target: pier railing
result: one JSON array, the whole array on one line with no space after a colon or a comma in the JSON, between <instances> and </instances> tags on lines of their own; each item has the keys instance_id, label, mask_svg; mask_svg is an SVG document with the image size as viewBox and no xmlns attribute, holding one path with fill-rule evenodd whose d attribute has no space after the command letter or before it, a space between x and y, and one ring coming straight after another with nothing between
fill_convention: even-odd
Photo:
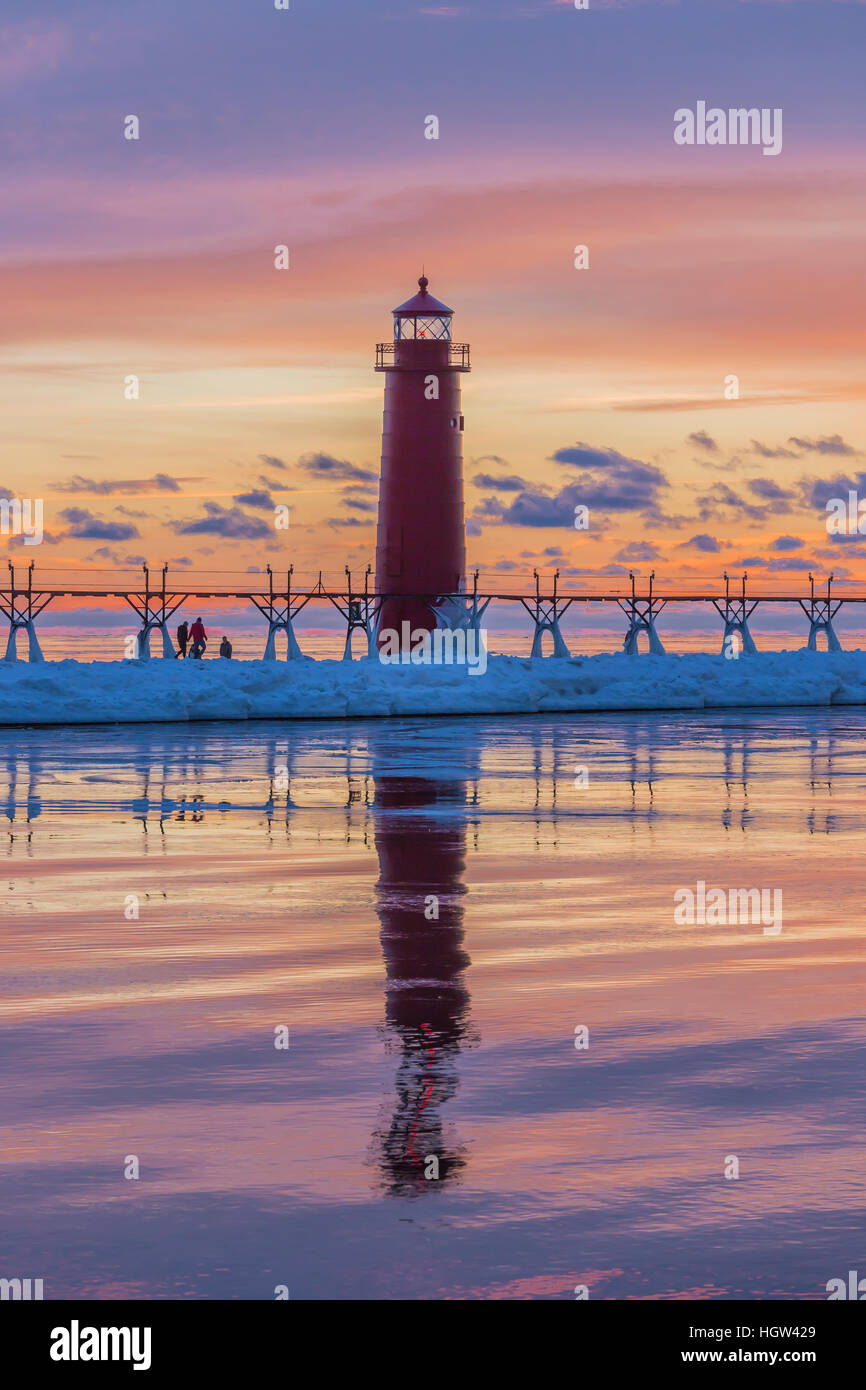
<instances>
[{"instance_id":1,"label":"pier railing","mask_svg":"<svg viewBox=\"0 0 866 1390\"><path fill-rule=\"evenodd\" d=\"M36 618L55 600L86 599L118 600L129 605L139 620L138 656L148 655L150 634L156 629L162 634L164 655L174 655L166 624L188 600L236 600L253 604L268 624L267 658L273 656L275 634L285 632L289 657L302 655L292 624L309 603L323 603L337 609L346 624L346 659L351 658L351 637L358 628L366 634L368 655L375 655L378 617L386 598L418 598L440 612L442 625L477 630L490 603L520 604L533 621L532 656L541 656L544 633L551 636L554 656L570 657L559 623L571 605L617 605L628 621L623 650L636 655L642 634L651 653L665 652L656 627L659 616L667 606L712 604L724 623L722 650L725 655L756 654L748 622L759 605L796 604L809 620L809 648L815 650L822 633L829 651L841 649L833 621L843 605L866 604L866 585L850 579L844 594L835 589L832 573L819 583L809 574L810 590L747 592L747 573L735 582L724 573L724 591L658 586L654 572L642 579L631 571L626 579L561 587L561 572L525 575L511 571L474 572L465 588L448 593L419 594L377 588L370 565L356 585L347 566L336 581L319 572L274 571L268 564L263 571L171 571L165 564L155 570L145 564L139 571L76 566L36 569L35 562L15 566L10 560L6 581L0 574L0 613L8 623L7 660L15 660L17 632L27 632L30 660L41 660L35 629Z\"/></svg>"}]
</instances>

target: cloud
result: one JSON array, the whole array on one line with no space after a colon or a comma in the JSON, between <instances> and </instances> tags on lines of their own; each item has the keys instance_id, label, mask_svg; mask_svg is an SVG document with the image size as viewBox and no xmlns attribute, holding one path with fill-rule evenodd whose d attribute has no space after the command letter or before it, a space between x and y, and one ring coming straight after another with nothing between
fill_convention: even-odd
<instances>
[{"instance_id":1,"label":"cloud","mask_svg":"<svg viewBox=\"0 0 866 1390\"><path fill-rule=\"evenodd\" d=\"M286 463L278 457L265 454L258 454L259 461L269 467L282 471L286 471L287 467Z\"/></svg>"},{"instance_id":2,"label":"cloud","mask_svg":"<svg viewBox=\"0 0 866 1390\"><path fill-rule=\"evenodd\" d=\"M314 475L352 481L374 481L377 477L377 473L363 469L346 461L337 459L320 451L302 456L298 465L306 472Z\"/></svg>"},{"instance_id":3,"label":"cloud","mask_svg":"<svg viewBox=\"0 0 866 1390\"><path fill-rule=\"evenodd\" d=\"M704 430L700 430L690 434L687 441L698 447L710 452L715 453L719 451L719 447L716 441Z\"/></svg>"},{"instance_id":4,"label":"cloud","mask_svg":"<svg viewBox=\"0 0 866 1390\"><path fill-rule=\"evenodd\" d=\"M473 518L483 520L494 518L501 517L505 511L505 504L499 499L495 497L488 497L481 500L475 507L472 514Z\"/></svg>"},{"instance_id":5,"label":"cloud","mask_svg":"<svg viewBox=\"0 0 866 1390\"><path fill-rule=\"evenodd\" d=\"M480 186L470 155L456 165L447 188L424 186L421 169L408 172L388 210L398 247L446 238L455 225L465 229L451 263L462 284L482 283L489 274L490 239L507 234L516 273L524 279L550 273L546 244L570 233L576 197L592 204L600 238L610 245L628 217L651 229L653 245L666 251L651 277L637 260L624 265L611 294L585 299L583 328L597 362L646 365L646 322L654 323L653 347L674 395L693 378L694 357L713 346L726 362L734 348L751 387L745 410L756 404L754 382L761 366L773 360L789 385L784 400L858 389L854 359L862 306L856 293L840 294L840 284L858 285L856 225L862 221L859 184L839 181L838 170L815 170L810 186L816 205L823 200L834 213L822 222L810 268L808 313L790 316L791 295L803 290L802 247L795 230L802 218L803 185L792 171L764 182L736 175L695 184L673 169L654 177L613 177L609 161L577 170L559 163L567 144L546 143L543 160L518 158L502 136L504 159ZM100 302L100 337L108 342L124 331L142 345L163 340L166 315L173 323L173 348L204 351L248 349L251 317L257 320L256 343L272 363L285 349L286 323L273 310L273 289L246 250L285 209L286 171L273 156L280 140L250 105L249 160L228 177L215 152L190 144L198 159L180 180L162 165L145 172L127 191L139 210L132 228L111 169L88 168L94 213L86 227L78 222L62 265L51 260L50 211L81 187L82 167L57 167L55 179L41 179L25 164L18 189L17 247L27 238L34 250L4 274L4 334L31 342L34 322L51 345L74 332L94 302ZM293 297L292 329L313 359L333 360L334 347L358 360L369 335L370 304L380 305L389 270L382 240L381 153L367 141L365 169L339 153L308 173L295 169L290 188L300 239L317 252L307 266L304 295ZM556 295L530 323L517 296L496 299L494 312L497 347L506 355L574 344L572 295ZM202 249L202 235L231 212L243 245ZM838 367L833 380L816 381L807 364L823 354ZM734 245L725 233L733 198L741 225L754 231ZM353 240L356 273L350 285L340 278L348 236ZM698 394L728 414L719 387ZM138 256L139 275L129 276L129 256ZM701 295L705 312L695 316L694 304ZM658 295L666 302L663 319L657 313ZM695 410L694 396L685 396L684 408ZM375 124L373 107L361 119ZM538 243L539 224L548 235Z\"/></svg>"},{"instance_id":6,"label":"cloud","mask_svg":"<svg viewBox=\"0 0 866 1390\"><path fill-rule=\"evenodd\" d=\"M732 473L744 466L743 462L738 455L734 455L727 459L717 460L707 456L701 458L700 464L703 468L722 473Z\"/></svg>"},{"instance_id":7,"label":"cloud","mask_svg":"<svg viewBox=\"0 0 866 1390\"><path fill-rule=\"evenodd\" d=\"M627 564L637 562L644 562L653 561L660 558L661 552L652 542L630 542L615 554L614 559Z\"/></svg>"},{"instance_id":8,"label":"cloud","mask_svg":"<svg viewBox=\"0 0 866 1390\"><path fill-rule=\"evenodd\" d=\"M828 563L832 569L835 579L850 576L851 571L839 564L843 557L843 551L838 548L844 545L844 559L866 557L866 537L855 535L842 534L837 536L828 537L829 548L818 548L813 552L816 558L820 558Z\"/></svg>"},{"instance_id":9,"label":"cloud","mask_svg":"<svg viewBox=\"0 0 866 1390\"><path fill-rule=\"evenodd\" d=\"M328 525L335 527L345 528L350 527L368 527L372 525L372 521L361 521L355 516L346 518L333 518L329 520Z\"/></svg>"},{"instance_id":10,"label":"cloud","mask_svg":"<svg viewBox=\"0 0 866 1390\"><path fill-rule=\"evenodd\" d=\"M747 480L747 486L757 496L768 501L779 501L793 498L795 493L784 489L772 479L762 478Z\"/></svg>"},{"instance_id":11,"label":"cloud","mask_svg":"<svg viewBox=\"0 0 866 1390\"><path fill-rule=\"evenodd\" d=\"M596 468L609 469L625 463L634 463L612 448L597 448L580 442L572 446L566 446L554 452L551 459L564 465L576 467L586 470Z\"/></svg>"},{"instance_id":12,"label":"cloud","mask_svg":"<svg viewBox=\"0 0 866 1390\"><path fill-rule=\"evenodd\" d=\"M811 507L825 509L827 502L833 499L847 500L848 492L863 493L866 489L866 472L860 472L851 477L840 475L825 480L808 477L801 478L799 484L802 491L804 502Z\"/></svg>"},{"instance_id":13,"label":"cloud","mask_svg":"<svg viewBox=\"0 0 866 1390\"><path fill-rule=\"evenodd\" d=\"M67 533L54 534L45 529L42 534L40 545L56 545L69 538ZM7 545L9 548L18 547L22 547L27 543L29 548L28 539L23 532L16 535L10 535L7 540Z\"/></svg>"},{"instance_id":14,"label":"cloud","mask_svg":"<svg viewBox=\"0 0 866 1390\"><path fill-rule=\"evenodd\" d=\"M129 509L122 504L118 504L113 511L134 519L145 519L152 515L144 511Z\"/></svg>"},{"instance_id":15,"label":"cloud","mask_svg":"<svg viewBox=\"0 0 866 1390\"><path fill-rule=\"evenodd\" d=\"M520 493L506 510L496 498L487 498L482 506L486 505L489 509L498 506L504 524L534 527L574 527L575 507L584 500L583 491L579 485L573 483L554 496L530 490Z\"/></svg>"},{"instance_id":16,"label":"cloud","mask_svg":"<svg viewBox=\"0 0 866 1390\"><path fill-rule=\"evenodd\" d=\"M87 559L98 559L107 560L119 567L134 566L139 567L146 563L146 557L128 554L124 556L107 546L97 548Z\"/></svg>"},{"instance_id":17,"label":"cloud","mask_svg":"<svg viewBox=\"0 0 866 1390\"><path fill-rule=\"evenodd\" d=\"M180 481L195 481L191 479L178 480L159 472L149 479L125 480L104 480L98 481L77 475L66 481L55 485L57 491L68 493L86 493L100 495L111 495L117 493L135 494L161 491L180 492Z\"/></svg>"},{"instance_id":18,"label":"cloud","mask_svg":"<svg viewBox=\"0 0 866 1390\"><path fill-rule=\"evenodd\" d=\"M808 572L813 568L813 562L808 560L792 557L790 558L775 558L770 560L767 566L768 571L775 572L797 571Z\"/></svg>"},{"instance_id":19,"label":"cloud","mask_svg":"<svg viewBox=\"0 0 866 1390\"><path fill-rule=\"evenodd\" d=\"M752 451L765 458L798 458L798 453L782 447L773 448L753 439L751 442Z\"/></svg>"},{"instance_id":20,"label":"cloud","mask_svg":"<svg viewBox=\"0 0 866 1390\"><path fill-rule=\"evenodd\" d=\"M59 515L69 528L66 534L70 539L100 539L112 541L121 541L139 537L139 532L134 525L127 523L104 521L86 509L72 507L61 510Z\"/></svg>"},{"instance_id":21,"label":"cloud","mask_svg":"<svg viewBox=\"0 0 866 1390\"><path fill-rule=\"evenodd\" d=\"M579 567L575 566L562 568L560 572L565 576L581 576L614 577L627 576L628 570L619 564L608 564L600 567Z\"/></svg>"},{"instance_id":22,"label":"cloud","mask_svg":"<svg viewBox=\"0 0 866 1390\"><path fill-rule=\"evenodd\" d=\"M761 556L748 556L736 561L736 565L751 569L760 568L770 572L810 571L813 567L813 563L796 557L784 558L779 557L768 560Z\"/></svg>"},{"instance_id":23,"label":"cloud","mask_svg":"<svg viewBox=\"0 0 866 1390\"><path fill-rule=\"evenodd\" d=\"M366 513L375 513L377 509L377 501L363 492L358 492L350 488L343 491L342 504L349 509Z\"/></svg>"},{"instance_id":24,"label":"cloud","mask_svg":"<svg viewBox=\"0 0 866 1390\"><path fill-rule=\"evenodd\" d=\"M704 553L718 553L720 549L719 541L714 537L705 533L695 535L688 540L679 544L677 548L689 548L697 550Z\"/></svg>"},{"instance_id":25,"label":"cloud","mask_svg":"<svg viewBox=\"0 0 866 1390\"><path fill-rule=\"evenodd\" d=\"M659 513L658 492L670 485L660 468L624 456L612 448L598 449L582 443L555 451L551 457L557 463L582 470L581 475L572 488L579 488L579 495L574 495L573 501L601 510L618 511L640 511ZM564 497L561 492L555 502Z\"/></svg>"},{"instance_id":26,"label":"cloud","mask_svg":"<svg viewBox=\"0 0 866 1390\"><path fill-rule=\"evenodd\" d=\"M786 552L801 549L805 543L802 539L791 536L781 536L770 542L768 549L776 551L782 551Z\"/></svg>"},{"instance_id":27,"label":"cloud","mask_svg":"<svg viewBox=\"0 0 866 1390\"><path fill-rule=\"evenodd\" d=\"M364 496L374 498L378 498L379 490L378 480L371 482L353 482L346 485L343 489L343 495L349 495Z\"/></svg>"},{"instance_id":28,"label":"cloud","mask_svg":"<svg viewBox=\"0 0 866 1390\"><path fill-rule=\"evenodd\" d=\"M817 440L793 437L787 443L795 445L798 449L808 452L815 452L825 455L853 455L859 452L845 442L840 434L822 438Z\"/></svg>"},{"instance_id":29,"label":"cloud","mask_svg":"<svg viewBox=\"0 0 866 1390\"><path fill-rule=\"evenodd\" d=\"M783 503L776 503L763 507L759 507L746 501L726 484L719 482L713 485L712 490L697 499L699 520L705 522L719 518L721 514L719 508L724 507L729 508L755 521L763 521L769 510L786 510Z\"/></svg>"},{"instance_id":30,"label":"cloud","mask_svg":"<svg viewBox=\"0 0 866 1390\"><path fill-rule=\"evenodd\" d=\"M234 496L233 500L236 504L268 511L272 511L274 507L274 501L267 491L254 490L249 492Z\"/></svg>"},{"instance_id":31,"label":"cloud","mask_svg":"<svg viewBox=\"0 0 866 1390\"><path fill-rule=\"evenodd\" d=\"M266 475L260 475L256 480L259 486L270 492L277 491L294 491L297 490L285 482L267 477Z\"/></svg>"},{"instance_id":32,"label":"cloud","mask_svg":"<svg viewBox=\"0 0 866 1390\"><path fill-rule=\"evenodd\" d=\"M234 539L261 539L271 537L273 533L270 525L260 518L247 516L237 505L228 510L215 502L208 502L204 504L206 516L198 519L168 523L177 535L212 534Z\"/></svg>"},{"instance_id":33,"label":"cloud","mask_svg":"<svg viewBox=\"0 0 866 1390\"><path fill-rule=\"evenodd\" d=\"M517 475L496 476L484 473L478 473L471 480L474 486L485 489L498 489L506 492L510 491L517 492L526 490L530 485Z\"/></svg>"},{"instance_id":34,"label":"cloud","mask_svg":"<svg viewBox=\"0 0 866 1390\"><path fill-rule=\"evenodd\" d=\"M814 439L792 436L787 441L787 447L779 447L773 448L753 439L751 445L753 451L766 458L799 458L804 453L817 453L822 455L853 456L860 452L844 441L840 434Z\"/></svg>"},{"instance_id":35,"label":"cloud","mask_svg":"<svg viewBox=\"0 0 866 1390\"><path fill-rule=\"evenodd\" d=\"M866 539L863 534L855 532L844 532L827 536L827 543L832 546L842 546L849 547L866 546ZM824 551L824 555L833 553L829 551Z\"/></svg>"}]
</instances>

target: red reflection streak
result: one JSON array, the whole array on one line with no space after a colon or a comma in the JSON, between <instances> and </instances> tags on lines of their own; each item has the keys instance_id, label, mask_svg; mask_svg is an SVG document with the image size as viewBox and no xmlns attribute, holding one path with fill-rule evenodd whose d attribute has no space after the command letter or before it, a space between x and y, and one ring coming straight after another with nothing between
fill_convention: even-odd
<instances>
[{"instance_id":1,"label":"red reflection streak","mask_svg":"<svg viewBox=\"0 0 866 1390\"><path fill-rule=\"evenodd\" d=\"M415 1164L420 1164L420 1158L414 1153L414 1142L420 1120L433 1089L432 1081L429 1081L425 1089L419 1105L415 1120L410 1131L410 1135L408 1147L408 1152ZM434 1052L432 1045L427 1048L431 1071ZM422 1023L421 1027L429 1036L430 1030L429 1025Z\"/></svg>"}]
</instances>

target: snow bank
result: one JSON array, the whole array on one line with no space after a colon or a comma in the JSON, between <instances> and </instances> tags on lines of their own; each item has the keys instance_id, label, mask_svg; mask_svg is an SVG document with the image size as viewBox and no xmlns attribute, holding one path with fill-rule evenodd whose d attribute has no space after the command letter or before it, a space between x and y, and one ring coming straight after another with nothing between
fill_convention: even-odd
<instances>
[{"instance_id":1,"label":"snow bank","mask_svg":"<svg viewBox=\"0 0 866 1390\"><path fill-rule=\"evenodd\" d=\"M388 666L375 659L351 662L304 659L287 662L226 660L81 663L71 660L38 664L0 662L0 725L255 719L301 719L425 715L498 714L763 706L767 707L866 704L866 652L813 653L803 650L729 658L700 654L627 656L621 653L563 659L490 656L485 674L470 674L465 666Z\"/></svg>"}]
</instances>

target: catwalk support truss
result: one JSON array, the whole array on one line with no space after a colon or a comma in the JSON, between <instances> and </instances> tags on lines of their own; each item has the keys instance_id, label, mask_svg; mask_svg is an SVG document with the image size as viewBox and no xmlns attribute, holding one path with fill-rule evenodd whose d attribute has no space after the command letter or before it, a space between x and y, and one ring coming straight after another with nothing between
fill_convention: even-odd
<instances>
[{"instance_id":1,"label":"catwalk support truss","mask_svg":"<svg viewBox=\"0 0 866 1390\"><path fill-rule=\"evenodd\" d=\"M120 599L135 613L139 628L130 657L149 659L151 633L160 631L163 657L173 658L176 654L169 629L170 620L184 604L201 599L239 599L253 604L267 624L264 660L276 660L276 635L285 633L287 661L303 657L293 624L309 603L324 603L336 609L345 624L344 660L352 660L352 636L357 631L363 632L366 658L376 657L379 619L383 603L393 595L371 588L371 566L364 572L363 587L357 587L347 566L345 587L330 589L319 572L316 583L304 590L293 589L294 566L287 568L285 588L278 588L270 565L266 566L267 588L202 587L190 573L182 586L169 587L167 565L163 565L155 586L148 565L142 565L143 583L128 587L67 584L37 580L33 561L23 570L8 562L8 582L0 587L0 613L8 625L5 660L16 661L18 633L27 632L30 661L44 660L35 631L36 618L56 599ZM542 577L533 570L535 592L479 592L478 571L474 572L471 592L409 595L428 602L440 627L481 633L481 623L491 602L521 605L533 622L531 657L543 657L543 637L550 634L553 658L569 659L570 653L561 630L561 621L573 604L617 604L627 618L624 653L637 656L641 636L646 636L649 653L665 653L655 623L666 606L673 604L712 604L724 625L722 652L727 656L757 653L748 622L759 605L798 604L809 621L808 650L816 650L822 633L829 651L842 650L833 621L844 604L866 604L866 594L832 595L833 574L826 581L826 592L816 593L815 578L810 574L810 596L793 593L746 594L748 575L744 573L736 593L726 572L724 597L711 593L657 592L654 572L649 575L646 593L638 592L635 573L629 573L630 592L560 592L558 569L545 593Z\"/></svg>"}]
</instances>

